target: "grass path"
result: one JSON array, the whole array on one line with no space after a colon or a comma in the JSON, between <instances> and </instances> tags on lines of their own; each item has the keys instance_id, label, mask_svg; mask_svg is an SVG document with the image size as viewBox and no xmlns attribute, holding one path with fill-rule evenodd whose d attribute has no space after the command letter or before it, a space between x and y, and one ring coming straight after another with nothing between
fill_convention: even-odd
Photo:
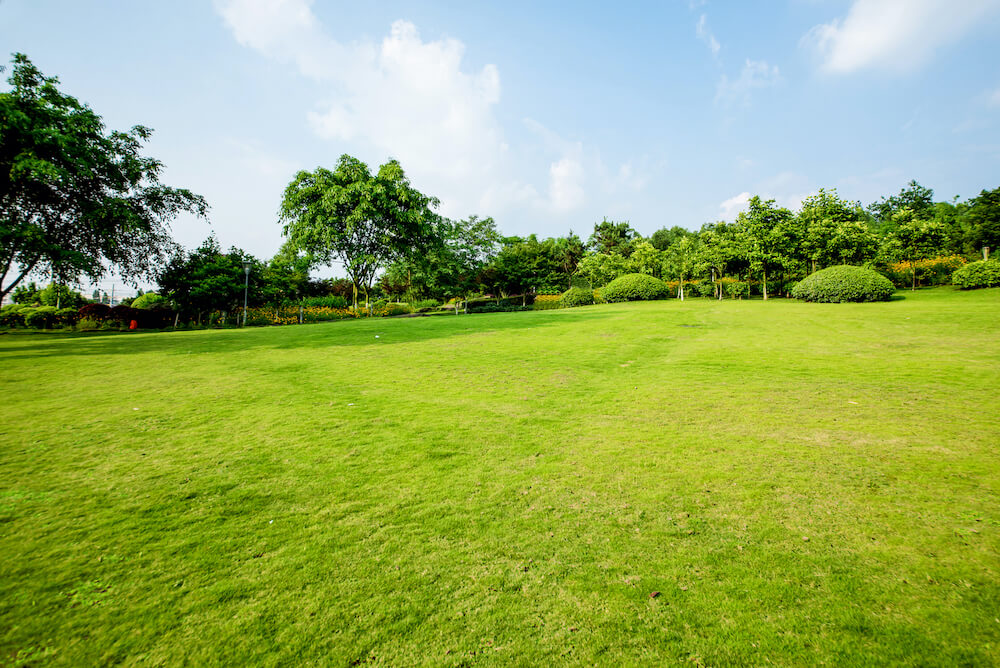
<instances>
[{"instance_id":1,"label":"grass path","mask_svg":"<svg viewBox=\"0 0 1000 668\"><path fill-rule=\"evenodd\" d=\"M708 664L816 663L993 664L1000 662L1000 289L965 293L936 288L884 304L838 305L687 300L507 314L344 322L285 328L93 336L0 335L0 389L5 399L0 428L0 664L372 664L490 665L560 663L644 665L693 659Z\"/></svg>"}]
</instances>

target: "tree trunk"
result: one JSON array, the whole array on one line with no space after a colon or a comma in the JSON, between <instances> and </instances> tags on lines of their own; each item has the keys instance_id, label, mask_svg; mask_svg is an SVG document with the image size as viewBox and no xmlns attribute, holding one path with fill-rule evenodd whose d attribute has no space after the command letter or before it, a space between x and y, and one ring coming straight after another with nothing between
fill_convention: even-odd
<instances>
[{"instance_id":1,"label":"tree trunk","mask_svg":"<svg viewBox=\"0 0 1000 668\"><path fill-rule=\"evenodd\" d=\"M768 301L767 284L767 276L766 269L763 269L762 272L763 281L762 286L763 299Z\"/></svg>"},{"instance_id":2,"label":"tree trunk","mask_svg":"<svg viewBox=\"0 0 1000 668\"><path fill-rule=\"evenodd\" d=\"M173 326L175 330L177 329L179 322L179 313L178 311L175 315L174 325Z\"/></svg>"},{"instance_id":3,"label":"tree trunk","mask_svg":"<svg viewBox=\"0 0 1000 668\"><path fill-rule=\"evenodd\" d=\"M917 284L916 279L916 273L915 262L913 262L911 266L912 270L912 284L911 291L915 291L916 285Z\"/></svg>"}]
</instances>

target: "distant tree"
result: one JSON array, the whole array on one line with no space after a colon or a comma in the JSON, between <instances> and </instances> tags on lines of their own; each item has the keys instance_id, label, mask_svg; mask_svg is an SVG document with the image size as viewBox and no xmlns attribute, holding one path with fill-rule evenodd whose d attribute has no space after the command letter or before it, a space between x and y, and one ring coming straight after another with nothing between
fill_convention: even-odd
<instances>
[{"instance_id":1,"label":"distant tree","mask_svg":"<svg viewBox=\"0 0 1000 668\"><path fill-rule=\"evenodd\" d=\"M578 264L586 252L586 248L579 236L575 235L571 230L567 236L555 239L556 255L561 267L563 273L568 277L572 276L576 272Z\"/></svg>"},{"instance_id":2,"label":"distant tree","mask_svg":"<svg viewBox=\"0 0 1000 668\"><path fill-rule=\"evenodd\" d=\"M740 213L737 219L737 225L741 232L742 250L750 265L751 270L761 272L763 299L768 300L767 280L769 271L785 266L788 262L788 247L787 226L794 215L787 209L775 206L774 200L762 201L758 195L750 198L748 211Z\"/></svg>"},{"instance_id":3,"label":"distant tree","mask_svg":"<svg viewBox=\"0 0 1000 668\"><path fill-rule=\"evenodd\" d=\"M582 258L578 264L577 274L586 279L594 286L604 286L619 277L631 272L632 268L628 259L619 254L591 253Z\"/></svg>"},{"instance_id":4,"label":"distant tree","mask_svg":"<svg viewBox=\"0 0 1000 668\"><path fill-rule=\"evenodd\" d=\"M912 179L907 186L902 189L899 194L888 197L883 197L877 202L870 204L868 209L881 232L894 230L893 216L902 209L909 209L913 216L919 219L929 219L933 217L933 190L922 186Z\"/></svg>"},{"instance_id":5,"label":"distant tree","mask_svg":"<svg viewBox=\"0 0 1000 668\"><path fill-rule=\"evenodd\" d=\"M25 285L20 285L14 289L11 296L13 303L20 304L29 304L40 303L40 289L33 281Z\"/></svg>"},{"instance_id":6,"label":"distant tree","mask_svg":"<svg viewBox=\"0 0 1000 668\"><path fill-rule=\"evenodd\" d=\"M677 295L680 300L684 301L684 284L686 280L690 279L696 263L699 249L697 237L691 236L681 236L665 251L667 272L671 278L678 278L678 288Z\"/></svg>"},{"instance_id":7,"label":"distant tree","mask_svg":"<svg viewBox=\"0 0 1000 668\"><path fill-rule=\"evenodd\" d=\"M631 228L627 221L619 222L610 221L606 218L600 223L595 224L594 231L588 241L588 248L597 253L611 254L615 253L627 257L632 253L633 243L639 236L637 232Z\"/></svg>"},{"instance_id":8,"label":"distant tree","mask_svg":"<svg viewBox=\"0 0 1000 668\"><path fill-rule=\"evenodd\" d=\"M233 248L227 253L223 253L215 237L209 237L200 247L190 253L178 251L157 278L161 294L167 297L177 305L181 312L189 316L194 315L200 324L203 315L212 311L232 311L242 306L246 277L243 266L244 260L252 263L251 275L258 278L252 281L250 286L253 290L251 304L260 303L259 278L262 273L262 265L241 250Z\"/></svg>"},{"instance_id":9,"label":"distant tree","mask_svg":"<svg viewBox=\"0 0 1000 668\"><path fill-rule=\"evenodd\" d=\"M357 289L363 290L367 301L377 272L397 258L423 248L431 237L437 199L425 195L413 188L398 162L392 160L381 166L377 174L372 174L364 162L344 154L333 171L318 167L314 172L300 171L286 189L280 210L284 234L296 249L309 253L318 260L328 263L337 259L343 264L355 287L354 304L357 308Z\"/></svg>"},{"instance_id":10,"label":"distant tree","mask_svg":"<svg viewBox=\"0 0 1000 668\"><path fill-rule=\"evenodd\" d=\"M919 218L911 209L904 208L894 213L892 223L895 230L892 236L896 239L899 257L910 264L912 276L912 290L916 289L917 272L916 261L937 256L946 240L945 228L940 222Z\"/></svg>"},{"instance_id":11,"label":"distant tree","mask_svg":"<svg viewBox=\"0 0 1000 668\"><path fill-rule=\"evenodd\" d=\"M804 258L810 263L812 271L828 266L840 264L861 264L875 254L877 240L865 221L867 217L859 203L846 201L839 197L835 189L830 190L820 189L818 193L804 199L798 217L804 227L802 243Z\"/></svg>"},{"instance_id":12,"label":"distant tree","mask_svg":"<svg viewBox=\"0 0 1000 668\"><path fill-rule=\"evenodd\" d=\"M651 275L657 278L662 278L665 258L664 253L657 249L649 241L642 241L635 244L633 251L629 259L629 264L632 272Z\"/></svg>"},{"instance_id":13,"label":"distant tree","mask_svg":"<svg viewBox=\"0 0 1000 668\"><path fill-rule=\"evenodd\" d=\"M989 248L994 253L1000 252L1000 187L989 191L983 190L978 196L970 200L967 218L969 225L965 238L965 244L967 252L974 253L983 252L983 248Z\"/></svg>"},{"instance_id":14,"label":"distant tree","mask_svg":"<svg viewBox=\"0 0 1000 668\"><path fill-rule=\"evenodd\" d=\"M670 228L665 227L654 232L649 239L650 243L658 250L663 251L667 249L681 238L694 236L697 234L679 226L674 226Z\"/></svg>"},{"instance_id":15,"label":"distant tree","mask_svg":"<svg viewBox=\"0 0 1000 668\"><path fill-rule=\"evenodd\" d=\"M78 308L83 305L86 301L81 294L63 285L53 283L38 293L38 299L43 305L52 306L59 308Z\"/></svg>"},{"instance_id":16,"label":"distant tree","mask_svg":"<svg viewBox=\"0 0 1000 668\"><path fill-rule=\"evenodd\" d=\"M84 104L57 89L58 79L44 76L24 54L15 54L10 78L11 90L0 95L0 299L32 273L50 273L57 281L76 280L81 274L97 280L109 266L128 276L151 276L174 248L166 223L183 211L204 217L208 208L203 198L183 189L168 188L159 182L161 163L138 152L153 131L137 125L130 132L106 132L102 118Z\"/></svg>"}]
</instances>

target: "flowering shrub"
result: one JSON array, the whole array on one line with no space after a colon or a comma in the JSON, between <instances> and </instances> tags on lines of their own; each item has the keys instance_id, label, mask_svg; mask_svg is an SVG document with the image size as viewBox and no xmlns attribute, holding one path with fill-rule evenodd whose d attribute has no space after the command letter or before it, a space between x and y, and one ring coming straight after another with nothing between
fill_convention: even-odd
<instances>
[{"instance_id":1,"label":"flowering shrub","mask_svg":"<svg viewBox=\"0 0 1000 668\"><path fill-rule=\"evenodd\" d=\"M945 285L950 283L953 273L968 262L964 257L957 255L951 255L920 260L914 262L906 261L895 263L888 266L886 274L889 279L900 288L911 285L913 278L913 272L916 268L917 285Z\"/></svg>"},{"instance_id":2,"label":"flowering shrub","mask_svg":"<svg viewBox=\"0 0 1000 668\"><path fill-rule=\"evenodd\" d=\"M545 310L561 308L561 294L537 294L533 304L533 309L538 310Z\"/></svg>"},{"instance_id":3,"label":"flowering shrub","mask_svg":"<svg viewBox=\"0 0 1000 668\"><path fill-rule=\"evenodd\" d=\"M745 297L749 297L749 285L747 282L730 279L723 279L723 286L726 294L735 299L741 299Z\"/></svg>"},{"instance_id":4,"label":"flowering shrub","mask_svg":"<svg viewBox=\"0 0 1000 668\"><path fill-rule=\"evenodd\" d=\"M247 310L246 324L259 326L268 325L284 325L299 324L300 308L294 307L262 308L251 308ZM301 308L302 323L329 321L360 317L360 315L347 308L336 308L316 306L310 306ZM242 323L242 309L236 313L235 323Z\"/></svg>"}]
</instances>

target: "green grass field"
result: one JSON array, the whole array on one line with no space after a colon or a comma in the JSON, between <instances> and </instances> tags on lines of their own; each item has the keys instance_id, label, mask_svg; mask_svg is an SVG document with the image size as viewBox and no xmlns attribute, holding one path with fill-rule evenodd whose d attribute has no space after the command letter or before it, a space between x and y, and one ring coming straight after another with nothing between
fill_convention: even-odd
<instances>
[{"instance_id":1,"label":"green grass field","mask_svg":"<svg viewBox=\"0 0 1000 668\"><path fill-rule=\"evenodd\" d=\"M150 664L381 665L632 664L998 664L1000 655L1000 289L962 293L946 288L909 293L889 303L828 305L791 302L678 300L508 314L340 322L296 327L117 335L0 335L0 457L0 662L34 665Z\"/></svg>"}]
</instances>

